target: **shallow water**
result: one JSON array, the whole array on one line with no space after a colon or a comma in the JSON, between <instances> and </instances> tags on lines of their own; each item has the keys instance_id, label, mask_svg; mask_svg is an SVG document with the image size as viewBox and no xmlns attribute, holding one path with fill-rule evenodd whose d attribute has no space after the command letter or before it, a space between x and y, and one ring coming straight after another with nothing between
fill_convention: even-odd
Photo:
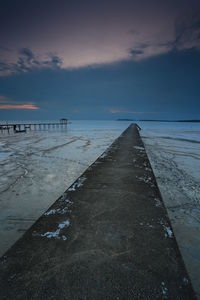
<instances>
[{"instance_id":1,"label":"shallow water","mask_svg":"<svg viewBox=\"0 0 200 300\"><path fill-rule=\"evenodd\" d=\"M102 154L105 150L121 133L130 123L98 121L74 121L65 129L45 131L30 131L26 133L16 134L9 134L0 135L0 235L0 255L2 255L33 223L75 180L93 162Z\"/></svg>"},{"instance_id":2,"label":"shallow water","mask_svg":"<svg viewBox=\"0 0 200 300\"><path fill-rule=\"evenodd\" d=\"M92 162L96 160L113 141L120 135L131 122L103 121L73 121L66 130L34 131L14 135L0 134L0 255L4 253L23 233L84 171ZM196 291L200 294L200 209L200 123L174 123L138 122L142 129L141 134L168 212L182 254Z\"/></svg>"},{"instance_id":3,"label":"shallow water","mask_svg":"<svg viewBox=\"0 0 200 300\"><path fill-rule=\"evenodd\" d=\"M141 133L152 166L157 179L158 184L174 230L177 241L196 292L200 299L200 170L200 123L152 123L146 124L144 123L140 125L144 128Z\"/></svg>"}]
</instances>

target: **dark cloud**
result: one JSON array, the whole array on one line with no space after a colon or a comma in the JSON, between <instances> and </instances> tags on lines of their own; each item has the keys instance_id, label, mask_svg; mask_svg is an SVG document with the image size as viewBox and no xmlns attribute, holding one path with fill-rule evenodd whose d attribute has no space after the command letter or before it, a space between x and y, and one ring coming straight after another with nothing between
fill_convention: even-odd
<instances>
[{"instance_id":1,"label":"dark cloud","mask_svg":"<svg viewBox=\"0 0 200 300\"><path fill-rule=\"evenodd\" d=\"M131 54L132 58L136 60L140 60L144 58L146 58L146 53L148 50L149 48L151 51L152 47L157 47L159 49L163 49L161 48L167 49L167 44L165 43L157 43L159 44L152 43L148 42L150 43L138 43L137 48L133 48L129 49L129 53ZM162 51L161 52L162 54Z\"/></svg>"},{"instance_id":2,"label":"dark cloud","mask_svg":"<svg viewBox=\"0 0 200 300\"><path fill-rule=\"evenodd\" d=\"M0 11L0 28L1 44L0 48L1 64L1 70L6 70L8 74L16 72L26 72L31 69L52 68L74 69L85 67L117 63L122 61L147 59L174 51L180 51L188 49L200 49L200 0L171 0L167 1L153 0L131 0L89 1L43 0L15 1L4 1ZM6 46L12 48L6 50ZM2 71L0 75L6 75Z\"/></svg>"},{"instance_id":3,"label":"dark cloud","mask_svg":"<svg viewBox=\"0 0 200 300\"><path fill-rule=\"evenodd\" d=\"M189 18L177 18L174 23L174 35L175 37L163 42L159 42L153 41L154 42L144 43L138 44L136 49L130 49L129 52L135 59L139 59L145 55L146 50L153 48L153 53L157 48L159 52L155 55L166 53L182 51L195 49L198 50L200 49L200 14L194 14Z\"/></svg>"},{"instance_id":4,"label":"dark cloud","mask_svg":"<svg viewBox=\"0 0 200 300\"><path fill-rule=\"evenodd\" d=\"M144 51L140 49L130 49L129 51L131 55L135 56L144 54Z\"/></svg>"},{"instance_id":5,"label":"dark cloud","mask_svg":"<svg viewBox=\"0 0 200 300\"><path fill-rule=\"evenodd\" d=\"M43 63L50 67L55 68L60 68L62 65L62 60L59 56L55 55L49 55L49 60L48 60Z\"/></svg>"},{"instance_id":6,"label":"dark cloud","mask_svg":"<svg viewBox=\"0 0 200 300\"><path fill-rule=\"evenodd\" d=\"M36 69L57 69L61 67L62 63L62 61L60 57L56 55L52 54L46 54L46 58L43 58L34 54L29 48L20 48L18 52L18 56L17 61L16 63L12 63L0 61L0 74L5 75L7 75L15 73L21 73Z\"/></svg>"},{"instance_id":7,"label":"dark cloud","mask_svg":"<svg viewBox=\"0 0 200 300\"><path fill-rule=\"evenodd\" d=\"M34 60L35 60L35 56L32 51L28 48L23 48L19 50L19 55L20 55L25 58L28 62L30 62Z\"/></svg>"},{"instance_id":8,"label":"dark cloud","mask_svg":"<svg viewBox=\"0 0 200 300\"><path fill-rule=\"evenodd\" d=\"M175 22L175 38L171 43L172 50L178 50L195 49L199 49L200 47L200 14L197 14L192 16L189 20L183 20L178 18Z\"/></svg>"}]
</instances>

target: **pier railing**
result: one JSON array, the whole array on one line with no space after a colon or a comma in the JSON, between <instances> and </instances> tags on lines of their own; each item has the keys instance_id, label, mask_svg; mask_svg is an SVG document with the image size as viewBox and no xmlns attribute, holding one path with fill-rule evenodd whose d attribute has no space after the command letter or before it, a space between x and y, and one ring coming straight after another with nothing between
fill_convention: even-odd
<instances>
[{"instance_id":1,"label":"pier railing","mask_svg":"<svg viewBox=\"0 0 200 300\"><path fill-rule=\"evenodd\" d=\"M31 131L32 130L43 130L62 129L66 129L67 127L67 122L40 122L36 123L14 123L0 124L0 132L2 133L6 132L9 133L11 132L16 133L27 132L27 130Z\"/></svg>"}]
</instances>

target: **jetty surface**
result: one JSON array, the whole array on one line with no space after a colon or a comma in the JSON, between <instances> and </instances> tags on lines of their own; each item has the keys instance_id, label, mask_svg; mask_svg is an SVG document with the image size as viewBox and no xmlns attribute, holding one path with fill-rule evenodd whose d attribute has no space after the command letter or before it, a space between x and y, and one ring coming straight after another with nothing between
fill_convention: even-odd
<instances>
[{"instance_id":1,"label":"jetty surface","mask_svg":"<svg viewBox=\"0 0 200 300\"><path fill-rule=\"evenodd\" d=\"M150 164L136 125L132 124L123 133L96 162L87 169L77 180L5 254L1 259L0 268L0 299L81 299L96 300L163 299L196 299L186 270L179 249Z\"/></svg>"}]
</instances>

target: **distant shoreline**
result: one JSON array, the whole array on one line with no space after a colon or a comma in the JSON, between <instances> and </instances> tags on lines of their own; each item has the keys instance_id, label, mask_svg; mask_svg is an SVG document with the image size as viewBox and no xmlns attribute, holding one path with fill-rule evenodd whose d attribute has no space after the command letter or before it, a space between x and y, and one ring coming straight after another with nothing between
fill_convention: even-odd
<instances>
[{"instance_id":1,"label":"distant shoreline","mask_svg":"<svg viewBox=\"0 0 200 300\"><path fill-rule=\"evenodd\" d=\"M200 120L196 119L198 120L163 120L147 119L136 120L132 119L117 119L117 121L127 121L142 122L184 122L195 123L199 123L200 121Z\"/></svg>"}]
</instances>

